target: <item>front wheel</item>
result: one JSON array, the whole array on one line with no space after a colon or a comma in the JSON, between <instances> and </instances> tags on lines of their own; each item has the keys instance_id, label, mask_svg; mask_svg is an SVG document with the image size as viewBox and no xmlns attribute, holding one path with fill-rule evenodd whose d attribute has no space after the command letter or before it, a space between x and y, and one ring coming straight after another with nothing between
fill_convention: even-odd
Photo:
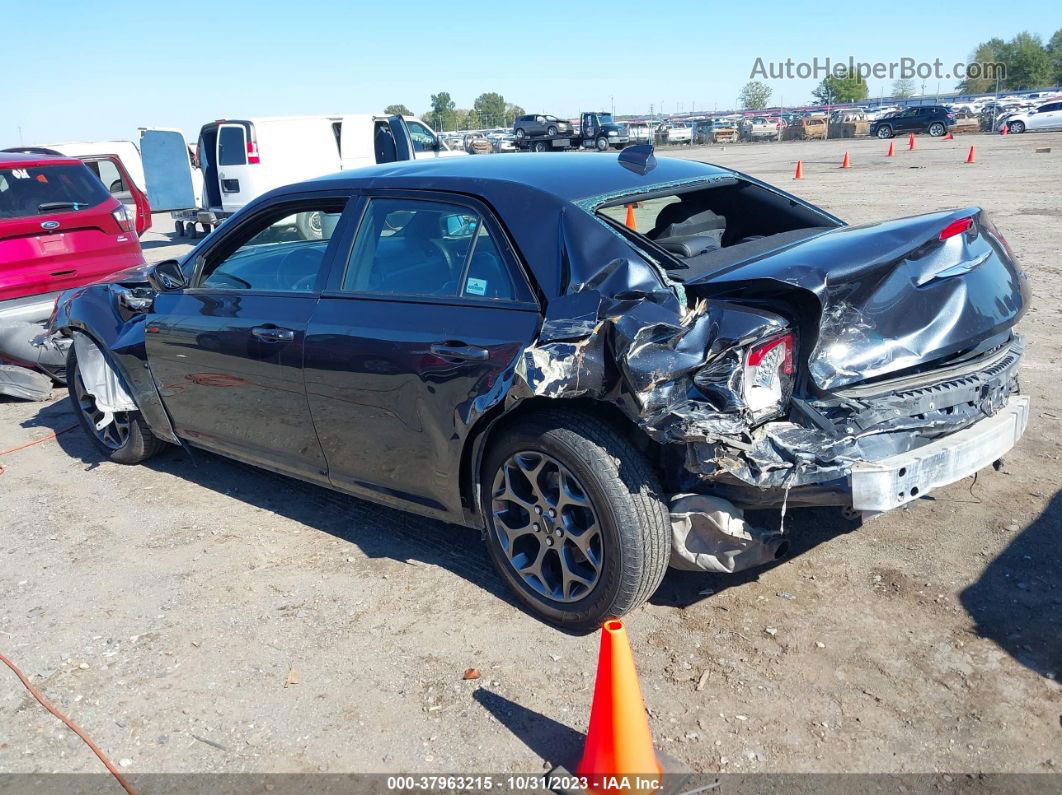
<instances>
[{"instance_id":1,"label":"front wheel","mask_svg":"<svg viewBox=\"0 0 1062 795\"><path fill-rule=\"evenodd\" d=\"M608 618L620 617L642 604L658 587L667 568L670 551L670 519L655 475L643 455L611 425L583 413L548 411L516 422L492 443L483 465L483 509L487 524L487 546L493 564L524 605L549 622L574 631L592 631Z\"/></svg>"},{"instance_id":2,"label":"front wheel","mask_svg":"<svg viewBox=\"0 0 1062 795\"><path fill-rule=\"evenodd\" d=\"M558 130L556 126L552 125L547 128L547 135L551 137L558 135Z\"/></svg>"},{"instance_id":3,"label":"front wheel","mask_svg":"<svg viewBox=\"0 0 1062 795\"><path fill-rule=\"evenodd\" d=\"M883 125L878 128L876 135L880 139L888 139L893 137L893 130L891 126L887 125Z\"/></svg>"},{"instance_id":4,"label":"front wheel","mask_svg":"<svg viewBox=\"0 0 1062 795\"><path fill-rule=\"evenodd\" d=\"M595 142L596 148L599 152L603 152L607 151L609 147L609 143L607 137L602 136L597 138Z\"/></svg>"},{"instance_id":5,"label":"front wheel","mask_svg":"<svg viewBox=\"0 0 1062 795\"><path fill-rule=\"evenodd\" d=\"M943 136L946 132L946 127L941 123L937 122L931 124L928 129L928 132L931 137L938 137Z\"/></svg>"},{"instance_id":6,"label":"front wheel","mask_svg":"<svg viewBox=\"0 0 1062 795\"><path fill-rule=\"evenodd\" d=\"M1013 121L1008 124L1008 133L1020 134L1025 132L1026 128L1025 124L1020 121Z\"/></svg>"},{"instance_id":7,"label":"front wheel","mask_svg":"<svg viewBox=\"0 0 1062 795\"><path fill-rule=\"evenodd\" d=\"M87 389L76 357L75 346L71 344L67 359L66 367L68 391L80 425L98 450L110 461L125 464L138 464L153 456L166 447L166 443L154 436L138 411L114 412L107 423L99 427L108 417L98 405L96 399Z\"/></svg>"}]
</instances>

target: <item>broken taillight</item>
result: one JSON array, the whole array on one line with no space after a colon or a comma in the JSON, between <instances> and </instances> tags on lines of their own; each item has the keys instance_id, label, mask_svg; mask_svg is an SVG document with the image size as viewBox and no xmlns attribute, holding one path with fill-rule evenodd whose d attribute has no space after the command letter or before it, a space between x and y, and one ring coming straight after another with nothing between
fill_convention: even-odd
<instances>
[{"instance_id":1,"label":"broken taillight","mask_svg":"<svg viewBox=\"0 0 1062 795\"><path fill-rule=\"evenodd\" d=\"M973 224L973 218L963 218L949 224L939 233L938 237L940 241L944 241L950 238L964 233L970 230Z\"/></svg>"},{"instance_id":2,"label":"broken taillight","mask_svg":"<svg viewBox=\"0 0 1062 795\"><path fill-rule=\"evenodd\" d=\"M755 421L760 421L782 414L792 392L795 371L794 356L794 334L788 333L750 347L745 357L743 389L746 403Z\"/></svg>"}]
</instances>

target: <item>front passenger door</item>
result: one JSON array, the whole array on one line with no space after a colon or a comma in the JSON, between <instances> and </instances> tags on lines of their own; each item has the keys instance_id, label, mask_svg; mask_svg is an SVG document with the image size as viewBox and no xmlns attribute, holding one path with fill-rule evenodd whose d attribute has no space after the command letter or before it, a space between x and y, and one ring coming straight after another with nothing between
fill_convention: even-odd
<instances>
[{"instance_id":1,"label":"front passenger door","mask_svg":"<svg viewBox=\"0 0 1062 795\"><path fill-rule=\"evenodd\" d=\"M337 244L335 237L348 198L333 194L275 201L245 217L229 220L198 255L188 288L160 293L147 320L145 336L150 367L178 435L188 442L268 468L327 483L327 469L307 407L302 368L303 346L307 323L319 298L326 267ZM316 214L321 223L308 225L303 220Z\"/></svg>"}]
</instances>

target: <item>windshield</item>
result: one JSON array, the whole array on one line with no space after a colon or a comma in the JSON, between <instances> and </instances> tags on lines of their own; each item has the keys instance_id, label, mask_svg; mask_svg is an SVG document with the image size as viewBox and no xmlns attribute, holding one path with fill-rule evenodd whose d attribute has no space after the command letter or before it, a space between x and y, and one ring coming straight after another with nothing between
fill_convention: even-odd
<instances>
[{"instance_id":1,"label":"windshield","mask_svg":"<svg viewBox=\"0 0 1062 795\"><path fill-rule=\"evenodd\" d=\"M611 113L598 113L599 124L613 124L613 118Z\"/></svg>"},{"instance_id":2,"label":"windshield","mask_svg":"<svg viewBox=\"0 0 1062 795\"><path fill-rule=\"evenodd\" d=\"M0 169L0 219L6 219L45 215L81 210L98 205L110 196L102 184L84 165L64 164Z\"/></svg>"}]
</instances>

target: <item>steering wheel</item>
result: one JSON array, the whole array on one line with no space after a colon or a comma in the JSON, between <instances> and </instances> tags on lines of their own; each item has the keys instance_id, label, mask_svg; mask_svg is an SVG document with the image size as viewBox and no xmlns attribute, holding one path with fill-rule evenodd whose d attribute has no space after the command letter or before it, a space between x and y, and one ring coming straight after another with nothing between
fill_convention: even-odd
<instances>
[{"instance_id":1,"label":"steering wheel","mask_svg":"<svg viewBox=\"0 0 1062 795\"><path fill-rule=\"evenodd\" d=\"M452 253L441 240L433 238L428 240L429 245L429 251L433 249L439 252L445 261L448 272L452 275L454 271L454 262Z\"/></svg>"},{"instance_id":2,"label":"steering wheel","mask_svg":"<svg viewBox=\"0 0 1062 795\"><path fill-rule=\"evenodd\" d=\"M311 291L316 282L321 261L321 252L300 245L285 254L278 264L276 270L276 282L279 290Z\"/></svg>"}]
</instances>

